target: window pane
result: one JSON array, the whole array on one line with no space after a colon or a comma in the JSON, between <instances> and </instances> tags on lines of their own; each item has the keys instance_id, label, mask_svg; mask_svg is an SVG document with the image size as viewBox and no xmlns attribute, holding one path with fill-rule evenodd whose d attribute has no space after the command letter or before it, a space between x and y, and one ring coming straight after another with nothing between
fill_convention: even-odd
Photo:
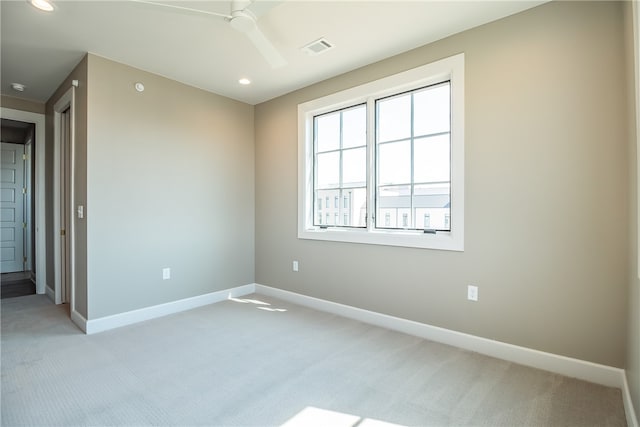
<instances>
[{"instance_id":1,"label":"window pane","mask_svg":"<svg viewBox=\"0 0 640 427\"><path fill-rule=\"evenodd\" d=\"M330 152L332 153L320 154L317 155L317 162L316 166L317 170L317 176L316 189L335 188L339 186L339 166L340 156L339 152Z\"/></svg>"},{"instance_id":2,"label":"window pane","mask_svg":"<svg viewBox=\"0 0 640 427\"><path fill-rule=\"evenodd\" d=\"M414 182L420 183L433 182L448 182L450 179L450 141L449 134L439 135L440 136L416 139L414 149Z\"/></svg>"},{"instance_id":3,"label":"window pane","mask_svg":"<svg viewBox=\"0 0 640 427\"><path fill-rule=\"evenodd\" d=\"M400 96L384 99L377 102L378 113L377 120L378 130L377 141L382 142L402 139L411 137L411 94L406 94Z\"/></svg>"},{"instance_id":4,"label":"window pane","mask_svg":"<svg viewBox=\"0 0 640 427\"><path fill-rule=\"evenodd\" d=\"M366 205L366 188L356 188L345 190L343 190L343 194L345 205L342 210L344 218L343 226L360 227L365 227Z\"/></svg>"},{"instance_id":5,"label":"window pane","mask_svg":"<svg viewBox=\"0 0 640 427\"><path fill-rule=\"evenodd\" d=\"M366 145L366 106L362 105L352 109L346 110L343 113L343 148L362 146Z\"/></svg>"},{"instance_id":6,"label":"window pane","mask_svg":"<svg viewBox=\"0 0 640 427\"><path fill-rule=\"evenodd\" d=\"M405 228L410 226L411 217L410 213L411 203L411 185L404 185L402 186L378 187L377 204L376 226L386 228ZM407 227L403 226L403 215L407 213Z\"/></svg>"},{"instance_id":7,"label":"window pane","mask_svg":"<svg viewBox=\"0 0 640 427\"><path fill-rule=\"evenodd\" d=\"M315 118L316 142L316 152L321 152L338 149L340 142L340 112L336 112L330 114L319 116Z\"/></svg>"},{"instance_id":8,"label":"window pane","mask_svg":"<svg viewBox=\"0 0 640 427\"><path fill-rule=\"evenodd\" d=\"M450 225L447 219L450 214L450 185L448 184L431 184L415 185L414 191L413 205L416 211L416 218L418 223L416 228L431 228L439 230L450 230ZM421 217L424 222L420 223Z\"/></svg>"},{"instance_id":9,"label":"window pane","mask_svg":"<svg viewBox=\"0 0 640 427\"><path fill-rule=\"evenodd\" d=\"M420 136L443 132L449 132L450 128L450 83L427 88L414 93L414 136Z\"/></svg>"},{"instance_id":10,"label":"window pane","mask_svg":"<svg viewBox=\"0 0 640 427\"><path fill-rule=\"evenodd\" d=\"M383 144L379 146L379 156L378 165L379 169L378 182L379 185L395 184L405 184L411 182L411 150L410 141L402 141L393 143Z\"/></svg>"},{"instance_id":11,"label":"window pane","mask_svg":"<svg viewBox=\"0 0 640 427\"><path fill-rule=\"evenodd\" d=\"M364 146L363 148L353 149L343 151L343 187L357 186L359 187L366 184L366 149Z\"/></svg>"}]
</instances>

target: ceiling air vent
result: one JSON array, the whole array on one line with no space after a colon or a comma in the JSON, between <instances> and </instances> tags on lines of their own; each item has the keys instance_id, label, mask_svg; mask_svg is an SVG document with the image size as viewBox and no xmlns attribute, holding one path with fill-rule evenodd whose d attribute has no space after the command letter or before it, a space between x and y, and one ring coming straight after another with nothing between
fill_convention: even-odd
<instances>
[{"instance_id":1,"label":"ceiling air vent","mask_svg":"<svg viewBox=\"0 0 640 427\"><path fill-rule=\"evenodd\" d=\"M303 51L309 55L317 55L326 51L334 47L330 42L323 38L322 38L310 43L302 48Z\"/></svg>"}]
</instances>

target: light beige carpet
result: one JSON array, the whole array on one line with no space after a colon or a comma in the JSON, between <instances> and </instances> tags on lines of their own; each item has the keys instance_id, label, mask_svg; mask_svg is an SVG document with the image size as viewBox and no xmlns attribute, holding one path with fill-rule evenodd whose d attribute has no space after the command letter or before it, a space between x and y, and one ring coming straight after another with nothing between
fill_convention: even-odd
<instances>
[{"instance_id":1,"label":"light beige carpet","mask_svg":"<svg viewBox=\"0 0 640 427\"><path fill-rule=\"evenodd\" d=\"M525 367L257 295L224 302L86 337L70 321L65 308L51 304L45 296L36 295L2 300L1 373L1 426L205 425L304 426L314 425L375 427L389 424L427 426L626 426L620 390L608 388Z\"/></svg>"}]
</instances>

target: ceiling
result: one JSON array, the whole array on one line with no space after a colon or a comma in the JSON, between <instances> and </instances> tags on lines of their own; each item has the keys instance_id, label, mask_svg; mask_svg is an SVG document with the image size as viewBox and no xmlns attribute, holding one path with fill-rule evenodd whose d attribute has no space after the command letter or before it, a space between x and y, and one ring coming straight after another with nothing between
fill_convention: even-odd
<instances>
[{"instance_id":1,"label":"ceiling","mask_svg":"<svg viewBox=\"0 0 640 427\"><path fill-rule=\"evenodd\" d=\"M247 37L232 28L223 18L132 1L74 1L54 0L56 9L50 13L39 11L23 0L1 0L0 5L1 94L45 102L84 55L88 52L250 104L257 104L314 83L392 56L476 26L537 6L547 0L449 1L286 0L275 2L258 0L250 7L257 17L258 26L287 61L287 65L277 69L271 68ZM230 1L180 1L167 3L225 14L230 12ZM335 46L322 54L310 56L300 48L322 37ZM10 85L15 82L25 85L24 92L13 91ZM245 87L237 83L243 76L253 82Z\"/></svg>"}]
</instances>

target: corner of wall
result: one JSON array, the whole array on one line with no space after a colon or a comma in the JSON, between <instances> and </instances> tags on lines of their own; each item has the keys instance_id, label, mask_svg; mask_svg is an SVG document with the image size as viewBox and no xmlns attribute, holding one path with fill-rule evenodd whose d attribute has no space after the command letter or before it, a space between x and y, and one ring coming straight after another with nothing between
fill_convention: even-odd
<instances>
[{"instance_id":1,"label":"corner of wall","mask_svg":"<svg viewBox=\"0 0 640 427\"><path fill-rule=\"evenodd\" d=\"M628 388L624 403L629 402L628 406L635 409L635 418L631 418L637 427L638 410L640 412L640 258L638 231L640 230L640 175L637 170L640 163L640 93L640 35L640 5L635 1L624 3L625 42L627 61L626 66L627 72L626 77L629 95L627 100L628 122L629 200L629 230L628 309L627 332L626 377Z\"/></svg>"}]
</instances>

